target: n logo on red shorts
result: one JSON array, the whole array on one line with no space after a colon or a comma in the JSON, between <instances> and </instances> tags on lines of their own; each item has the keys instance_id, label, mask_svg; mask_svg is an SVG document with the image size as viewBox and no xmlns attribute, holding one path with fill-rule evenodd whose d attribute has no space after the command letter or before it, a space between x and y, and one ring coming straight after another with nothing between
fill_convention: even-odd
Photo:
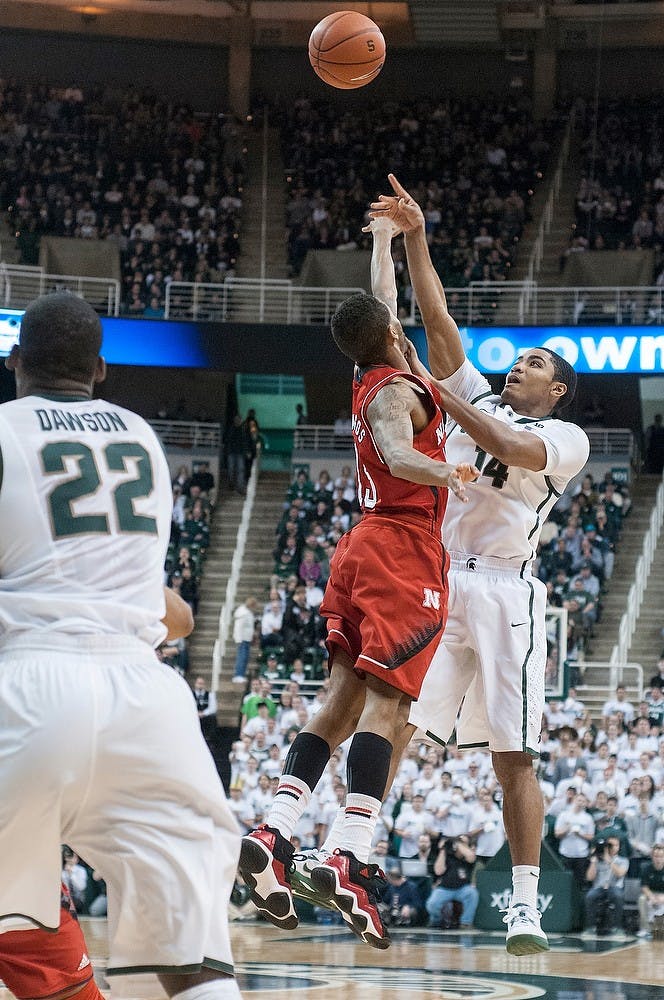
<instances>
[{"instance_id":1,"label":"n logo on red shorts","mask_svg":"<svg viewBox=\"0 0 664 1000\"><path fill-rule=\"evenodd\" d=\"M440 592L427 588L423 588L424 596L422 604L423 608L432 608L436 610L440 610L440 600L441 596Z\"/></svg>"}]
</instances>

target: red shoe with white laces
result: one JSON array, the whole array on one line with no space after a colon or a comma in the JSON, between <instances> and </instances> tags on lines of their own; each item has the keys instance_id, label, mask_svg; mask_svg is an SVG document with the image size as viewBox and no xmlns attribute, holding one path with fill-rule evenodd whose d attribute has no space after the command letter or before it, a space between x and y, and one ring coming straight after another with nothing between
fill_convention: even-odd
<instances>
[{"instance_id":1,"label":"red shoe with white laces","mask_svg":"<svg viewBox=\"0 0 664 1000\"><path fill-rule=\"evenodd\" d=\"M383 950L390 946L391 940L381 918L378 908L380 893L387 885L384 873L377 865L359 862L352 852L337 850L324 863L313 868L310 873L311 882L316 890L334 903L353 932L372 947Z\"/></svg>"},{"instance_id":2,"label":"red shoe with white laces","mask_svg":"<svg viewBox=\"0 0 664 1000\"><path fill-rule=\"evenodd\" d=\"M294 850L290 842L276 829L263 824L250 834L242 838L239 869L250 891L251 898L261 913L277 927L290 930L298 926L298 917L294 907L290 881L290 872Z\"/></svg>"}]
</instances>

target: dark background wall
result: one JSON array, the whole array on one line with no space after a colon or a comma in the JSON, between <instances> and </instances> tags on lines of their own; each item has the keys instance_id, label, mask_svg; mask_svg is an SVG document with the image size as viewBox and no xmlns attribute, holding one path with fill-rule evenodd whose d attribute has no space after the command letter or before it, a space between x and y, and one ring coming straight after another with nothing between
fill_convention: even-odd
<instances>
[{"instance_id":1,"label":"dark background wall","mask_svg":"<svg viewBox=\"0 0 664 1000\"><path fill-rule=\"evenodd\" d=\"M530 63L514 65L506 60L502 52L490 50L481 53L427 49L390 49L380 76L371 85L371 101L384 101L402 97L432 97L449 94L460 95L477 95L491 93L502 96L510 90L510 83L517 74L529 89L531 73ZM252 94L278 96L288 99L302 93L335 102L349 109L366 106L367 94L360 91L337 91L325 85L311 70L306 51L282 49L256 49L254 53L252 72Z\"/></svg>"},{"instance_id":2,"label":"dark background wall","mask_svg":"<svg viewBox=\"0 0 664 1000\"><path fill-rule=\"evenodd\" d=\"M634 49L612 49L604 51L600 66L600 96L605 97L621 97L651 94L664 88L664 79L662 74L663 58L662 49L650 48ZM596 53L585 50L570 50L558 52L558 92L567 96L581 96L593 98L595 83Z\"/></svg>"},{"instance_id":3,"label":"dark background wall","mask_svg":"<svg viewBox=\"0 0 664 1000\"><path fill-rule=\"evenodd\" d=\"M184 97L198 109L211 110L224 107L227 90L228 49L220 46L162 41L10 30L0 32L0 63L4 74L34 81L44 80L54 84L95 83L121 87L133 84L150 88L171 98ZM448 93L460 94L505 93L516 71L500 51L488 51L481 54L428 49L421 50L391 49L384 70L372 86L371 98L378 101L403 96L430 96ZM334 90L324 85L312 71L304 48L284 49L256 48L253 55L252 94L288 100L301 93L336 100L350 108L366 103L367 93ZM529 84L530 66L520 64L517 72Z\"/></svg>"},{"instance_id":4,"label":"dark background wall","mask_svg":"<svg viewBox=\"0 0 664 1000\"><path fill-rule=\"evenodd\" d=\"M77 82L83 86L94 83L119 88L135 85L139 89L151 89L170 98L186 98L199 110L226 109L228 65L228 49L219 46L105 37L5 30L0 33L0 63L4 75L58 85L65 85Z\"/></svg>"},{"instance_id":5,"label":"dark background wall","mask_svg":"<svg viewBox=\"0 0 664 1000\"><path fill-rule=\"evenodd\" d=\"M114 86L147 85L169 97L185 97L201 110L224 107L227 90L228 48L220 45L123 38L107 36L43 32L6 28L0 34L0 62L6 75L61 84L97 82ZM509 62L501 50L454 51L430 48L412 49L391 47L383 71L371 88L371 100L384 100L402 96L433 96L441 94L505 94L519 77L525 93L529 93L532 76L532 53L524 63ZM304 47L290 48L254 48L251 87L254 97L265 94L287 100L301 93L328 98L350 108L367 102L364 91L336 91L325 86L311 70ZM605 95L647 94L662 87L662 50L654 47L606 48L601 63L600 92ZM571 48L558 51L558 90L560 94L593 96L596 53L586 48Z\"/></svg>"}]
</instances>

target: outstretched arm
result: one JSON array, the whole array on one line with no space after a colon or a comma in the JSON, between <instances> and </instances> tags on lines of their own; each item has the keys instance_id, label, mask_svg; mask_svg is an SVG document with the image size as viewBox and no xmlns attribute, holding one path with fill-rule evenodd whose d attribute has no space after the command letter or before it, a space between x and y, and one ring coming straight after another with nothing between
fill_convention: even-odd
<instances>
[{"instance_id":1,"label":"outstretched arm","mask_svg":"<svg viewBox=\"0 0 664 1000\"><path fill-rule=\"evenodd\" d=\"M368 226L364 227L363 232L371 232L373 237L371 264L371 283L373 295L387 306L393 318L397 318L397 292L394 265L391 254L391 248L392 238L400 231L389 218L377 218L371 220Z\"/></svg>"},{"instance_id":2,"label":"outstretched arm","mask_svg":"<svg viewBox=\"0 0 664 1000\"><path fill-rule=\"evenodd\" d=\"M403 382L393 381L380 390L368 407L367 413L373 436L392 475L422 485L449 487L462 501L467 502L463 483L474 480L479 474L479 470L466 464L456 466L430 458L413 448L413 424L412 413L422 405L412 387Z\"/></svg>"},{"instance_id":3,"label":"outstretched arm","mask_svg":"<svg viewBox=\"0 0 664 1000\"><path fill-rule=\"evenodd\" d=\"M473 440L482 450L506 465L534 471L542 471L547 465L547 452L543 441L536 434L516 432L508 425L488 414L481 411L464 399L449 390L444 383L433 379L418 357L414 344L407 339L405 354L406 359L413 374L429 379L440 390L444 410Z\"/></svg>"},{"instance_id":4,"label":"outstretched arm","mask_svg":"<svg viewBox=\"0 0 664 1000\"><path fill-rule=\"evenodd\" d=\"M437 387L441 393L443 405L446 412L473 440L484 451L506 465L539 472L545 469L547 462L547 452L544 442L535 434L514 431L510 426L482 411L448 390L443 383L435 382Z\"/></svg>"},{"instance_id":5,"label":"outstretched arm","mask_svg":"<svg viewBox=\"0 0 664 1000\"><path fill-rule=\"evenodd\" d=\"M448 311L444 289L432 263L426 238L424 216L419 206L392 173L387 176L396 195L390 196L381 195L379 201L371 204L371 216L375 219L386 217L404 232L407 258L410 278L426 331L431 369L436 378L445 378L457 371L465 359L465 353L456 322Z\"/></svg>"}]
</instances>

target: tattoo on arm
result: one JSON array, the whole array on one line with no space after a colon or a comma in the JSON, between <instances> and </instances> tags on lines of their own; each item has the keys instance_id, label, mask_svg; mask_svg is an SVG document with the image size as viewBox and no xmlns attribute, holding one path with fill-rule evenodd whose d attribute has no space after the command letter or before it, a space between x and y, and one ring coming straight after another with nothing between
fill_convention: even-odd
<instances>
[{"instance_id":1,"label":"tattoo on arm","mask_svg":"<svg viewBox=\"0 0 664 1000\"><path fill-rule=\"evenodd\" d=\"M369 407L367 412L376 441L385 457L395 447L405 445L412 448L413 436L413 425L411 414L416 398L414 391L404 383L390 383L379 391Z\"/></svg>"}]
</instances>

